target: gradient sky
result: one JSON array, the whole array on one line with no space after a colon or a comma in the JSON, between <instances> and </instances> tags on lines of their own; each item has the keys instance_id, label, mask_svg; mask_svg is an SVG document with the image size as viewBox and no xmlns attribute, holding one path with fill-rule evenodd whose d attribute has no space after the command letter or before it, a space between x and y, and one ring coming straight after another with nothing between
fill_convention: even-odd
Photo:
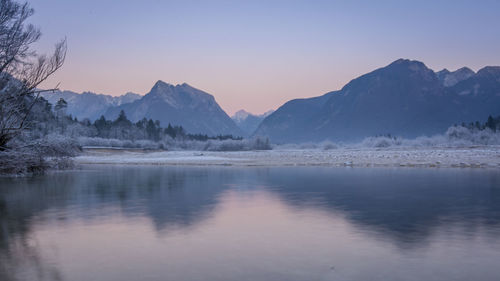
<instances>
[{"instance_id":1,"label":"gradient sky","mask_svg":"<svg viewBox=\"0 0 500 281\"><path fill-rule=\"evenodd\" d=\"M67 59L62 69L42 86L48 88L60 83L60 88L79 92L86 91L116 95L130 91L142 94L147 93L158 79L174 84L185 82L214 95L219 104L229 115L242 108L255 113L261 113L278 107L290 99L315 96L340 88L352 79L400 58L418 59L434 70L445 68L453 70L466 65L475 71L487 65L500 65L500 1L239 1L80 0L29 0L36 13L30 20L42 29L43 37L35 47L42 52L50 52L55 42L66 36L68 43Z\"/></svg>"}]
</instances>

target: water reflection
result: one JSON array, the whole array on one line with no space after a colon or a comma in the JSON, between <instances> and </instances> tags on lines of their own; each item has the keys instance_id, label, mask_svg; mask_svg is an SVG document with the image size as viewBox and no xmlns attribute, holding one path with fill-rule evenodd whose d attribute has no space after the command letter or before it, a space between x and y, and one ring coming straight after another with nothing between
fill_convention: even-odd
<instances>
[{"instance_id":1,"label":"water reflection","mask_svg":"<svg viewBox=\"0 0 500 281\"><path fill-rule=\"evenodd\" d=\"M81 171L67 172L29 179L0 179L0 280L367 280L494 280L500 273L494 263L500 256L500 173L488 170L382 169L285 168L175 167L95 167Z\"/></svg>"},{"instance_id":2,"label":"water reflection","mask_svg":"<svg viewBox=\"0 0 500 281\"><path fill-rule=\"evenodd\" d=\"M423 243L432 232L434 228L448 224L461 224L465 231L473 233L476 228L484 226L495 226L495 232L500 222L500 175L497 171L414 169L318 169L301 171L301 182L289 176L286 170L279 170L273 173L271 181L283 187L276 189L288 203L297 206L313 201L317 202L316 206L332 211L341 210L345 212L349 220L361 227L378 231L403 247L410 247L415 243Z\"/></svg>"}]
</instances>

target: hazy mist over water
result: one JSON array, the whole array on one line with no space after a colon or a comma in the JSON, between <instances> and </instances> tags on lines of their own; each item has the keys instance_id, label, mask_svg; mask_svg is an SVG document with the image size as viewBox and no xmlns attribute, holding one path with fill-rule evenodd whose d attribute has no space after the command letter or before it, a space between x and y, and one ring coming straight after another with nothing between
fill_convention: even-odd
<instances>
[{"instance_id":1,"label":"hazy mist over water","mask_svg":"<svg viewBox=\"0 0 500 281\"><path fill-rule=\"evenodd\" d=\"M0 280L300 280L496 280L500 274L500 175L497 171L484 169L403 169L303 167L245 168L220 167L87 167L83 170L55 173L33 178L0 179Z\"/></svg>"}]
</instances>

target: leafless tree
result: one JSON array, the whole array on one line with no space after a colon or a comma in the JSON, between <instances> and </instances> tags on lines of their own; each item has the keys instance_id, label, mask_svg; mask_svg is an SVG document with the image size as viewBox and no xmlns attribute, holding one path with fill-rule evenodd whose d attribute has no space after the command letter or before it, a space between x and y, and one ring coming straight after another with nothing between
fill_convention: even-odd
<instances>
[{"instance_id":1,"label":"leafless tree","mask_svg":"<svg viewBox=\"0 0 500 281\"><path fill-rule=\"evenodd\" d=\"M35 11L26 3L18 3L12 0L0 0L0 151L8 150L9 142L28 127L28 117L40 94L37 87L64 64L66 52L66 39L56 44L54 52L51 56L39 55L31 47L41 36L40 30L32 25L25 22Z\"/></svg>"}]
</instances>

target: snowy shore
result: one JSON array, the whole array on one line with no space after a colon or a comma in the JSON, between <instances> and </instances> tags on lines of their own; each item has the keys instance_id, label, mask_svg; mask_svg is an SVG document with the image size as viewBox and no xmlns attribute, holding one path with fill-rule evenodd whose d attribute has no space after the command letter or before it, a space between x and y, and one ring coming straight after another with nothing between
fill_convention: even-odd
<instances>
[{"instance_id":1,"label":"snowy shore","mask_svg":"<svg viewBox=\"0 0 500 281\"><path fill-rule=\"evenodd\" d=\"M455 167L488 168L500 169L500 146L474 146L476 147L448 148L443 147L433 148L400 147L396 148L343 148L328 150L311 149L291 150L247 151L230 152L188 151L154 151L114 150L101 148L85 149L84 154L75 158L76 164L116 164L139 165L224 165L247 166L311 166L318 165L325 166L380 167Z\"/></svg>"}]
</instances>

